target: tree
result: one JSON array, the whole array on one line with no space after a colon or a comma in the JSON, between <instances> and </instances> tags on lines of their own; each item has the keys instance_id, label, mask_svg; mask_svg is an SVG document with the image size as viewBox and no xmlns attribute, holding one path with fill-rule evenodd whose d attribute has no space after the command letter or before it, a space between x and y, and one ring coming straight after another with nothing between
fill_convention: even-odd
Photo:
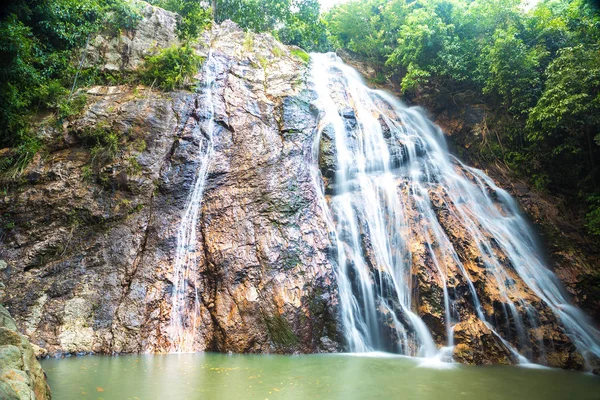
<instances>
[{"instance_id":1,"label":"tree","mask_svg":"<svg viewBox=\"0 0 600 400\"><path fill-rule=\"evenodd\" d=\"M327 38L325 26L320 19L320 5L318 0L216 0L214 3L216 8L215 21L220 22L230 19L238 24L243 28L257 32L271 32L284 43L300 46L310 51L315 50L323 50L327 48Z\"/></svg>"}]
</instances>

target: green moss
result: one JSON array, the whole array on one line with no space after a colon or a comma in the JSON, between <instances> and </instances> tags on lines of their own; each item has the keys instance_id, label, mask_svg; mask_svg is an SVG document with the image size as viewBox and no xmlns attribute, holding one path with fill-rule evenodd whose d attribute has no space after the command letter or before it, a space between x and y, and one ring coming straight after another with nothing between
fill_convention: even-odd
<instances>
[{"instance_id":1,"label":"green moss","mask_svg":"<svg viewBox=\"0 0 600 400\"><path fill-rule=\"evenodd\" d=\"M271 50L272 54L277 57L280 57L284 55L284 53L283 49L278 46L274 46Z\"/></svg>"},{"instance_id":2,"label":"green moss","mask_svg":"<svg viewBox=\"0 0 600 400\"><path fill-rule=\"evenodd\" d=\"M147 146L147 144L145 140L141 139L137 139L132 143L131 148L134 150L140 153L144 152L146 150Z\"/></svg>"},{"instance_id":3,"label":"green moss","mask_svg":"<svg viewBox=\"0 0 600 400\"><path fill-rule=\"evenodd\" d=\"M310 58L309 54L304 51L300 49L292 49L290 52L292 55L298 58L304 62L305 63L309 63L310 59Z\"/></svg>"},{"instance_id":4,"label":"green moss","mask_svg":"<svg viewBox=\"0 0 600 400\"><path fill-rule=\"evenodd\" d=\"M142 211L145 205L140 203L131 209L129 213L132 214Z\"/></svg>"},{"instance_id":5,"label":"green moss","mask_svg":"<svg viewBox=\"0 0 600 400\"><path fill-rule=\"evenodd\" d=\"M254 43L254 36L252 32L249 31L245 33L244 41L243 42L243 46L244 50L248 52L252 51Z\"/></svg>"},{"instance_id":6,"label":"green moss","mask_svg":"<svg viewBox=\"0 0 600 400\"><path fill-rule=\"evenodd\" d=\"M141 166L137 160L137 158L133 156L128 158L127 173L131 176L136 176L140 174L142 170Z\"/></svg>"},{"instance_id":7,"label":"green moss","mask_svg":"<svg viewBox=\"0 0 600 400\"><path fill-rule=\"evenodd\" d=\"M290 270L301 264L301 261L298 255L294 253L286 253L282 258L281 262L281 266L282 266L284 270Z\"/></svg>"},{"instance_id":8,"label":"green moss","mask_svg":"<svg viewBox=\"0 0 600 400\"><path fill-rule=\"evenodd\" d=\"M298 343L298 339L292 330L287 320L280 314L277 314L272 316L263 318L270 337L272 341L276 346L285 347L290 347L295 345Z\"/></svg>"},{"instance_id":9,"label":"green moss","mask_svg":"<svg viewBox=\"0 0 600 400\"><path fill-rule=\"evenodd\" d=\"M311 319L316 323L312 324L318 338L324 335L332 339L336 340L339 333L336 320L329 313L327 300L323 298L325 291L322 287L318 286L313 288L308 300L308 305Z\"/></svg>"},{"instance_id":10,"label":"green moss","mask_svg":"<svg viewBox=\"0 0 600 400\"><path fill-rule=\"evenodd\" d=\"M130 204L131 204L131 200L127 199L121 199L119 202L119 206L120 206L124 207L129 208Z\"/></svg>"}]
</instances>

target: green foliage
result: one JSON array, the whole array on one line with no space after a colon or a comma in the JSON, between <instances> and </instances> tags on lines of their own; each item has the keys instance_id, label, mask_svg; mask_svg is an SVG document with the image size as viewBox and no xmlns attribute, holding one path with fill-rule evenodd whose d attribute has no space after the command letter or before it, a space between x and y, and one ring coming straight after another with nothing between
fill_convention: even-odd
<instances>
[{"instance_id":1,"label":"green foliage","mask_svg":"<svg viewBox=\"0 0 600 400\"><path fill-rule=\"evenodd\" d=\"M86 165L82 167L82 180L85 182L91 183L93 180L95 173L94 175L94 171L92 167L88 165Z\"/></svg>"},{"instance_id":2,"label":"green foliage","mask_svg":"<svg viewBox=\"0 0 600 400\"><path fill-rule=\"evenodd\" d=\"M556 190L579 190L583 198L600 193L600 147L594 138L600 130L600 43L593 45L579 45L558 50L555 58L549 65L546 71L546 81L545 88L538 102L528 115L527 124L528 139L535 144L537 158L552 177ZM587 220L600 217L597 210L591 209ZM588 226L592 232L600 233L599 229L594 227L599 221Z\"/></svg>"},{"instance_id":3,"label":"green foliage","mask_svg":"<svg viewBox=\"0 0 600 400\"><path fill-rule=\"evenodd\" d=\"M588 228L589 232L595 235L600 235L600 195L595 196L588 197L589 207L589 211L586 216L586 227Z\"/></svg>"},{"instance_id":4,"label":"green foliage","mask_svg":"<svg viewBox=\"0 0 600 400\"><path fill-rule=\"evenodd\" d=\"M404 11L397 8L398 2L388 5L386 0L371 0L367 1L355 1L334 8L325 16L325 22L330 36L330 40L335 46L346 48L361 55L370 61L382 64L386 62L388 54L392 52L396 45L398 32Z\"/></svg>"},{"instance_id":5,"label":"green foliage","mask_svg":"<svg viewBox=\"0 0 600 400\"><path fill-rule=\"evenodd\" d=\"M325 50L329 48L325 24L320 20L320 6L318 0L215 0L215 20L219 23L229 18L243 28L256 32L270 32L285 44L295 45L310 51L319 50Z\"/></svg>"},{"instance_id":6,"label":"green foliage","mask_svg":"<svg viewBox=\"0 0 600 400\"><path fill-rule=\"evenodd\" d=\"M212 9L204 9L200 1L184 0L156 0L150 2L154 5L179 14L181 18L177 25L178 36L182 39L187 40L197 38L203 30L207 29L212 24Z\"/></svg>"},{"instance_id":7,"label":"green foliage","mask_svg":"<svg viewBox=\"0 0 600 400\"><path fill-rule=\"evenodd\" d=\"M30 127L30 117L38 112L55 111L60 119L69 117L80 111L84 104L82 98L69 98L75 70L74 64L79 57L79 50L91 36L103 29L133 29L141 16L126 0L18 0L7 3L0 15L0 147L12 147L16 149L9 160L2 160L0 167L1 171L19 171L32 159L34 154L42 148L41 140L36 138Z\"/></svg>"},{"instance_id":8,"label":"green foliage","mask_svg":"<svg viewBox=\"0 0 600 400\"><path fill-rule=\"evenodd\" d=\"M143 18L135 4L133 5L125 0L107 0L106 9L110 10L108 24L113 27L130 31L136 28L137 25Z\"/></svg>"},{"instance_id":9,"label":"green foliage","mask_svg":"<svg viewBox=\"0 0 600 400\"><path fill-rule=\"evenodd\" d=\"M119 152L119 137L117 133L106 124L100 123L93 127L88 127L77 133L77 136L84 146L90 148L91 159L92 163L96 163L100 164L112 160Z\"/></svg>"},{"instance_id":10,"label":"green foliage","mask_svg":"<svg viewBox=\"0 0 600 400\"><path fill-rule=\"evenodd\" d=\"M67 119L73 116L78 115L82 112L86 105L88 100L86 94L78 94L71 99L67 98L65 99L57 105L58 113L60 119Z\"/></svg>"},{"instance_id":11,"label":"green foliage","mask_svg":"<svg viewBox=\"0 0 600 400\"><path fill-rule=\"evenodd\" d=\"M300 49L291 49L290 52L292 55L300 59L305 63L309 63L310 59L310 58L309 54L304 51Z\"/></svg>"},{"instance_id":12,"label":"green foliage","mask_svg":"<svg viewBox=\"0 0 600 400\"><path fill-rule=\"evenodd\" d=\"M12 179L21 174L34 157L43 147L41 140L29 134L25 134L19 138L19 145L14 150L13 154L0 160L0 171L7 172Z\"/></svg>"},{"instance_id":13,"label":"green foliage","mask_svg":"<svg viewBox=\"0 0 600 400\"><path fill-rule=\"evenodd\" d=\"M142 79L146 84L166 90L173 90L177 88L181 88L190 83L190 78L194 76L198 71L203 59L195 54L192 48L186 45L179 47L174 46L170 48L161 50L158 54L150 57L146 60L142 74Z\"/></svg>"},{"instance_id":14,"label":"green foliage","mask_svg":"<svg viewBox=\"0 0 600 400\"><path fill-rule=\"evenodd\" d=\"M539 97L541 90L541 75L539 68L541 61L547 54L546 50L541 47L528 47L518 36L518 32L513 28L506 30L496 30L491 43L484 47L484 53L486 60L487 73L483 93L494 95L506 109L515 114L527 113Z\"/></svg>"},{"instance_id":15,"label":"green foliage","mask_svg":"<svg viewBox=\"0 0 600 400\"><path fill-rule=\"evenodd\" d=\"M563 134L573 137L593 132L600 124L600 43L596 45L581 45L561 49L557 52L557 56L550 64L546 71L547 78L546 87L537 104L530 114L528 120L528 126L531 130L530 139L535 140L542 140L546 137Z\"/></svg>"}]
</instances>

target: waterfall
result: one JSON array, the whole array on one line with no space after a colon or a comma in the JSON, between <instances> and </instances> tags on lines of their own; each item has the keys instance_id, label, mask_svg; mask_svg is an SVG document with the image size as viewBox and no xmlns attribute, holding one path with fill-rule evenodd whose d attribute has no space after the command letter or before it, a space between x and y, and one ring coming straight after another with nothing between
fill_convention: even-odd
<instances>
[{"instance_id":1,"label":"waterfall","mask_svg":"<svg viewBox=\"0 0 600 400\"><path fill-rule=\"evenodd\" d=\"M197 163L193 185L190 191L177 233L177 240L173 275L172 304L169 331L169 338L171 343L170 352L187 353L195 351L194 343L200 314L198 289L196 283L193 279L193 272L198 264L197 233L197 225L201 210L202 200L208 169L214 152L212 138L215 127L214 114L214 86L216 75L216 61L210 52L202 71L201 94L201 101L195 100L200 108L196 111L200 121L192 127L192 145L196 147L194 157Z\"/></svg>"},{"instance_id":2,"label":"waterfall","mask_svg":"<svg viewBox=\"0 0 600 400\"><path fill-rule=\"evenodd\" d=\"M513 199L481 171L467 166L449 154L442 132L417 109L407 107L388 93L368 88L354 69L346 65L334 54L311 54L311 80L317 95L315 104L321 112L315 152L329 151L333 162L328 165L319 165L324 181L321 201L329 206L329 219L334 236L336 269L343 329L349 351L360 352L385 350L408 355L430 357L441 354L438 345L447 350L454 346L454 328L468 310L498 337L506 346L523 360L530 355L533 342L542 350L546 346L541 337L531 334L541 322L539 310L531 304L539 298L559 320L567 335L586 359L600 356L600 334L582 312L569 303L568 297L557 278L545 265L535 235ZM420 315L415 274L423 264L428 270L420 279L428 279L439 288L439 317L443 322L444 343L433 339L433 332ZM501 304L504 318L490 318L480 299L482 284L494 288L494 294ZM469 251L477 253L470 259L465 256ZM461 235L452 233L456 226Z\"/></svg>"}]
</instances>

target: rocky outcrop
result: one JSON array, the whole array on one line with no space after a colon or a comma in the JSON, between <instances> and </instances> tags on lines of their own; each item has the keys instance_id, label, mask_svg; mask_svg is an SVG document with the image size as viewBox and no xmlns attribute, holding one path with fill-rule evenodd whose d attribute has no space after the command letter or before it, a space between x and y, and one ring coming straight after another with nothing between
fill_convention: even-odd
<instances>
[{"instance_id":1,"label":"rocky outcrop","mask_svg":"<svg viewBox=\"0 0 600 400\"><path fill-rule=\"evenodd\" d=\"M456 361L467 364L475 365L498 364L510 365L517 362L516 358L497 335L491 330L479 319L472 317L469 319L461 322L455 325L454 330L454 335L455 345L453 357Z\"/></svg>"},{"instance_id":2,"label":"rocky outcrop","mask_svg":"<svg viewBox=\"0 0 600 400\"><path fill-rule=\"evenodd\" d=\"M533 292L515 270L507 254L498 246L493 248L494 255L505 268L503 280L499 282L493 267L488 264L486 257L478 248L478 243L474 240L462 221L458 217L452 202L442 189L430 194L436 214L438 222L453 245L462 264L472 281L484 314L488 321L493 321L498 331L494 332L489 327L476 317L468 284L456 262L447 262L451 267L446 270L447 285L461 321L453 329L457 345L454 353L457 360L474 364L499 363L505 364L517 361L514 355L507 350L505 343L510 343L529 359L542 364L565 368L583 369L583 359L548 305ZM419 300L425 316L441 324L445 318L439 307L442 300L439 289L435 294L434 288L442 286L440 281L436 284L430 282L430 276L434 276L433 261L424 253L424 260L415 265L421 266L416 274L419 278ZM520 332L515 318L521 318L525 332ZM508 340L504 343L499 339L500 335ZM516 312L509 311L513 303ZM493 237L486 238L494 243ZM523 337L533 338L525 341Z\"/></svg>"},{"instance_id":3,"label":"rocky outcrop","mask_svg":"<svg viewBox=\"0 0 600 400\"><path fill-rule=\"evenodd\" d=\"M405 311L409 307L418 313L438 347L455 344L455 359L470 363L515 363L519 353L534 362L564 368L584 368L583 353L594 345L582 344L579 337L597 335L586 319L572 325L571 307L545 268L542 253L536 246L534 235L512 199L481 172L468 167L453 157L446 158L446 149L440 145L441 131L414 109L395 102L383 93L366 90L353 74L335 56L315 57L315 74L327 74L328 91L324 96L332 99L326 107L329 111L324 120L333 122L322 131L320 165L332 198L334 218L338 219L338 237L346 251L340 263L345 262L345 274L352 291L343 288L342 299L353 296L354 304L361 304L368 312L347 302L342 304L343 311L359 322L354 326L368 325L370 330L356 331L357 347L373 343L395 352L400 345L407 354L434 353L427 347L432 340L417 327L407 334L404 327L414 325L414 318ZM388 148L390 172L386 174L380 155L370 149ZM581 325L588 332L577 336ZM342 149L333 157L335 145ZM588 354L588 363L594 363L593 356ZM357 159L357 166L346 160Z\"/></svg>"},{"instance_id":4,"label":"rocky outcrop","mask_svg":"<svg viewBox=\"0 0 600 400\"><path fill-rule=\"evenodd\" d=\"M36 358L35 351L25 336L19 333L15 322L5 308L0 305L0 398L7 400L42 400L51 398L50 389L46 381L45 374Z\"/></svg>"},{"instance_id":5,"label":"rocky outcrop","mask_svg":"<svg viewBox=\"0 0 600 400\"><path fill-rule=\"evenodd\" d=\"M0 254L7 263L0 276L6 286L2 300L9 306L21 330L36 344L51 354L168 351L176 235L198 165L198 148L205 145L193 136L203 117L205 99L193 92L160 93L147 87L93 87L86 91L89 99L84 114L58 126L47 123L40 127L50 149L47 155L37 157L1 201L3 233ZM211 57L217 73L213 97L217 127L212 134L213 155L210 163L197 235L198 263L191 272L190 294L199 293L200 309L194 349L242 352L310 352L336 349L337 337L335 277L327 255L330 239L315 198L315 188L305 160L311 153L316 117L310 108L311 94L307 89L305 63L268 35L248 35L234 25L226 23L205 35L202 43L211 43ZM209 49L200 43L196 51L207 57ZM107 145L110 136L119 143L116 149ZM165 12L153 9L150 19Z\"/></svg>"},{"instance_id":6,"label":"rocky outcrop","mask_svg":"<svg viewBox=\"0 0 600 400\"><path fill-rule=\"evenodd\" d=\"M441 110L433 114L435 122L442 127L454 151L475 166L484 170L497 184L515 197L542 239L542 244L548 252L549 256L548 264L557 275L572 296L575 303L587 312L596 322L600 324L600 292L597 285L600 280L600 248L597 241L586 234L584 216L576 213L566 199L536 190L531 183L518 176L505 165L498 161L483 160L478 157L480 148L484 147L488 140L487 135L491 134L487 125L485 108L477 106L469 106L454 112Z\"/></svg>"},{"instance_id":7,"label":"rocky outcrop","mask_svg":"<svg viewBox=\"0 0 600 400\"><path fill-rule=\"evenodd\" d=\"M143 63L145 58L161 49L179 45L176 29L179 15L151 5L143 1L136 0L131 2L132 7L141 16L140 20L135 22L135 29L121 29L117 32L109 30L91 39L85 51L85 66L111 72L137 70Z\"/></svg>"}]
</instances>

